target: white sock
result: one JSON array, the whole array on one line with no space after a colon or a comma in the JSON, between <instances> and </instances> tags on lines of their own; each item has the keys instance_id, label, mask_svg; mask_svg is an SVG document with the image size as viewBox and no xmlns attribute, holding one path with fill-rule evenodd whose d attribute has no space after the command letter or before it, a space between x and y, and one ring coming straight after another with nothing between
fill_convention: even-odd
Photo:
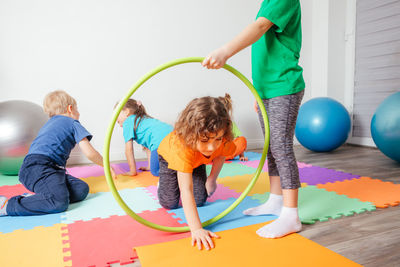
<instances>
[{"instance_id":1,"label":"white sock","mask_svg":"<svg viewBox=\"0 0 400 267\"><path fill-rule=\"evenodd\" d=\"M7 208L8 200L5 196L0 196L0 216L3 216L7 215L6 208Z\"/></svg>"},{"instance_id":2,"label":"white sock","mask_svg":"<svg viewBox=\"0 0 400 267\"><path fill-rule=\"evenodd\" d=\"M259 206L247 209L248 210L243 211L243 214L248 215L256 216L259 215L265 215L270 214L279 216L280 215L283 204L283 196L281 195L273 194L271 193L268 200L263 204Z\"/></svg>"},{"instance_id":3,"label":"white sock","mask_svg":"<svg viewBox=\"0 0 400 267\"><path fill-rule=\"evenodd\" d=\"M277 238L282 237L291 233L299 232L301 230L302 226L301 222L298 215L298 209L296 208L283 207L279 218L272 222L273 223L268 224L257 230L257 234L262 237L269 238Z\"/></svg>"}]
</instances>

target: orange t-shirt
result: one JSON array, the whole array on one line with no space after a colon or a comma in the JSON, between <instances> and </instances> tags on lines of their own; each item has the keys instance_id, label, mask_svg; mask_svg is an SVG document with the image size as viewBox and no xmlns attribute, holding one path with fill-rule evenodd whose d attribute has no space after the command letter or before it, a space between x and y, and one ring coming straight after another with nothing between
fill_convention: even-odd
<instances>
[{"instance_id":1,"label":"orange t-shirt","mask_svg":"<svg viewBox=\"0 0 400 267\"><path fill-rule=\"evenodd\" d=\"M168 168L174 170L186 173L192 173L194 169L198 167L203 164L207 164L213 161L216 157L221 156L227 156L233 153L236 148L234 143L223 140L222 144L210 157L206 157L199 152L194 150L189 147L185 146L182 140L177 136L175 131L173 131L164 138L160 144L158 149L158 153L168 162Z\"/></svg>"}]
</instances>

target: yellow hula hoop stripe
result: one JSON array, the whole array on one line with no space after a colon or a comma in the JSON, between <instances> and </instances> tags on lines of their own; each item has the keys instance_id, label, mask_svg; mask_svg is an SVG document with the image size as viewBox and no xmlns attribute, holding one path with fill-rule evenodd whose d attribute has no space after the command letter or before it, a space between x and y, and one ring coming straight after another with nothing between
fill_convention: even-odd
<instances>
[{"instance_id":1,"label":"yellow hula hoop stripe","mask_svg":"<svg viewBox=\"0 0 400 267\"><path fill-rule=\"evenodd\" d=\"M169 232L184 232L190 230L188 226L180 227L172 227L160 225L149 221L141 217L131 210L121 197L115 185L110 172L109 152L112 133L117 119L123 107L131 96L136 92L139 87L156 74L164 70L180 64L202 62L204 58L200 57L190 57L173 60L157 67L143 76L140 80L136 82L125 96L119 103L115 109L105 137L103 152L104 160L103 158L104 171L108 185L115 199L122 209L130 216L137 221L151 228ZM253 178L241 195L225 210L213 218L202 223L203 227L207 226L221 219L239 205L253 187L257 180L262 170L265 161L269 143L269 124L267 114L262 101L260 97L251 82L241 73L230 65L226 64L223 68L233 74L243 82L250 90L254 96L261 110L262 116L264 120L265 138L262 156Z\"/></svg>"}]
</instances>

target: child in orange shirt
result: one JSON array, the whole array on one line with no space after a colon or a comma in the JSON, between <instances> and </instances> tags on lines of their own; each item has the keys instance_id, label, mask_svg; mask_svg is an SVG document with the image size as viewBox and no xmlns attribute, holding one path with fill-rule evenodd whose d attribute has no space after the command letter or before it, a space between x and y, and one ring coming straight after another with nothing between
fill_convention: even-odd
<instances>
[{"instance_id":1,"label":"child in orange shirt","mask_svg":"<svg viewBox=\"0 0 400 267\"><path fill-rule=\"evenodd\" d=\"M248 161L248 159L244 154L245 149L246 151L247 145L247 139L243 136L241 132L233 120L232 122L232 130L234 138L233 142L236 146L236 150L230 155L226 155L226 160L230 160L233 159L238 156L240 161ZM219 98L224 104L226 108L231 116L232 118L232 100L230 95L226 93L224 97L219 97Z\"/></svg>"},{"instance_id":2,"label":"child in orange shirt","mask_svg":"<svg viewBox=\"0 0 400 267\"><path fill-rule=\"evenodd\" d=\"M160 170L159 177L158 195L160 203L164 208L171 209L178 207L180 198L192 236L192 246L196 244L200 250L203 244L206 250L214 247L211 237L219 237L214 233L204 229L203 230L196 206L202 206L208 197L212 195L217 188L216 180L225 160L225 156L232 154L235 150L232 132L232 123L230 115L224 104L219 98L209 97L203 97L192 100L186 107L176 123L173 131L164 138L158 149ZM213 162L213 166L210 175L207 177L205 164Z\"/></svg>"}]
</instances>

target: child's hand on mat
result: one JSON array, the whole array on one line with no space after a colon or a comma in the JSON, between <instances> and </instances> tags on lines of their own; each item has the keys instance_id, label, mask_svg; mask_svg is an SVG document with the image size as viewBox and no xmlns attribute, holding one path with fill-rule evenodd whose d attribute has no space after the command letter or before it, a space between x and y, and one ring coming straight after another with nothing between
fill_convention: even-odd
<instances>
[{"instance_id":1,"label":"child's hand on mat","mask_svg":"<svg viewBox=\"0 0 400 267\"><path fill-rule=\"evenodd\" d=\"M217 186L216 179L207 179L206 184L206 188L208 196L209 198L216 190Z\"/></svg>"},{"instance_id":2,"label":"child's hand on mat","mask_svg":"<svg viewBox=\"0 0 400 267\"><path fill-rule=\"evenodd\" d=\"M197 246L200 251L201 250L203 245L206 250L208 250L214 248L214 244L212 240L212 237L219 238L219 236L212 232L204 229L202 228L199 229L191 231L192 239L192 246L195 246L197 242Z\"/></svg>"},{"instance_id":3,"label":"child's hand on mat","mask_svg":"<svg viewBox=\"0 0 400 267\"><path fill-rule=\"evenodd\" d=\"M217 69L222 68L225 64L229 57L228 51L224 48L226 47L222 47L212 52L203 60L202 65L207 68L210 69Z\"/></svg>"},{"instance_id":4,"label":"child's hand on mat","mask_svg":"<svg viewBox=\"0 0 400 267\"><path fill-rule=\"evenodd\" d=\"M240 156L239 160L242 161L248 161L248 157L242 156Z\"/></svg>"},{"instance_id":5,"label":"child's hand on mat","mask_svg":"<svg viewBox=\"0 0 400 267\"><path fill-rule=\"evenodd\" d=\"M139 170L146 171L150 171L150 168L148 167L140 167Z\"/></svg>"},{"instance_id":6,"label":"child's hand on mat","mask_svg":"<svg viewBox=\"0 0 400 267\"><path fill-rule=\"evenodd\" d=\"M137 174L137 172L135 171L131 171L124 173L121 175L128 176L136 176Z\"/></svg>"}]
</instances>

